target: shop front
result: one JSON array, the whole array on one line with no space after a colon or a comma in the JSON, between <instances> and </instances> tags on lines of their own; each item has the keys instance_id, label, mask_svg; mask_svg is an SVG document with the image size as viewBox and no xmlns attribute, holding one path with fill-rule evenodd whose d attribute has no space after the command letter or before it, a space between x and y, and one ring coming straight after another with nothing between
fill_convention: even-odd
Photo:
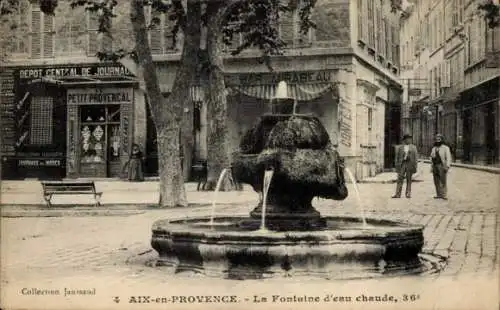
<instances>
[{"instance_id":1,"label":"shop front","mask_svg":"<svg viewBox=\"0 0 500 310\"><path fill-rule=\"evenodd\" d=\"M104 64L65 65L37 67L9 68L2 72L1 114L2 130L2 179L22 179L26 178L47 179L57 179L83 177L119 177L133 140L135 131L145 131L145 120L133 118L137 111L145 109L144 104L135 106L135 102L144 103L143 95L136 91L137 82L132 74L120 64Z\"/></svg>"},{"instance_id":2,"label":"shop front","mask_svg":"<svg viewBox=\"0 0 500 310\"><path fill-rule=\"evenodd\" d=\"M65 137L66 105L64 98L65 90L60 84L45 80L23 68L5 71L10 74L2 76L2 100L1 119L3 135L2 144L2 177L6 179L22 179L27 178L50 179L62 179L65 175L65 155L66 141Z\"/></svg>"},{"instance_id":3,"label":"shop front","mask_svg":"<svg viewBox=\"0 0 500 310\"><path fill-rule=\"evenodd\" d=\"M79 88L67 90L67 100L68 106L67 121L67 171L68 177L121 177L124 165L128 158L128 151L132 143L131 124L134 93L133 88Z\"/></svg>"},{"instance_id":4,"label":"shop front","mask_svg":"<svg viewBox=\"0 0 500 310\"><path fill-rule=\"evenodd\" d=\"M461 98L459 106L462 124L462 131L463 135L462 139L463 161L467 163L500 166L500 122L499 118L500 104L500 77L495 77L485 82L465 90L461 94Z\"/></svg>"}]
</instances>

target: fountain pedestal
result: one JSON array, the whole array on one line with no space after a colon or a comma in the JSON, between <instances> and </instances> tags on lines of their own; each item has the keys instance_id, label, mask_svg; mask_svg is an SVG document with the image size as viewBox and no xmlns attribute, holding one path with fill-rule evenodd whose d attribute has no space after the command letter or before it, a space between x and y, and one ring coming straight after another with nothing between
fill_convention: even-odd
<instances>
[{"instance_id":1,"label":"fountain pedestal","mask_svg":"<svg viewBox=\"0 0 500 310\"><path fill-rule=\"evenodd\" d=\"M301 195L299 191L292 190L285 194L275 190L270 192L267 197L265 220L266 229L277 231L296 231L317 230L326 227L326 221L321 218L321 214L312 206L311 202L313 197ZM263 202L261 201L255 209L250 212L250 219L244 222L245 226L257 228L261 224L262 214L262 208Z\"/></svg>"}]
</instances>

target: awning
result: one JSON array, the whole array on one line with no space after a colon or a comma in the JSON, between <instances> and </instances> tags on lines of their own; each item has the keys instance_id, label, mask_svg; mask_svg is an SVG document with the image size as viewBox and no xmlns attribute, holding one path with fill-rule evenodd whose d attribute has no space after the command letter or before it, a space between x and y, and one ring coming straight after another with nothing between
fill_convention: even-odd
<instances>
[{"instance_id":1,"label":"awning","mask_svg":"<svg viewBox=\"0 0 500 310\"><path fill-rule=\"evenodd\" d=\"M287 84L289 99L295 99L299 101L309 101L320 97L333 88L333 84L329 83L317 83L313 84L305 84L301 85L297 84ZM247 96L270 100L276 97L276 93L277 85L270 85L265 85L231 86L228 86L229 89L245 94ZM195 103L200 103L205 101L205 96L203 87L199 85L190 86L190 99Z\"/></svg>"},{"instance_id":2,"label":"awning","mask_svg":"<svg viewBox=\"0 0 500 310\"><path fill-rule=\"evenodd\" d=\"M131 84L138 83L138 80L136 78L127 76L122 76L118 77L56 77L43 77L38 79L30 80L27 85L48 84L64 86L78 86L93 85L116 84Z\"/></svg>"},{"instance_id":3,"label":"awning","mask_svg":"<svg viewBox=\"0 0 500 310\"><path fill-rule=\"evenodd\" d=\"M333 88L333 84L329 83L316 83L312 84L287 84L288 89L288 93L291 99L295 99L299 101L309 101L320 97ZM266 99L270 100L276 97L276 93L277 85L270 85L268 84L266 85L232 86L232 88L248 96L262 99Z\"/></svg>"}]
</instances>

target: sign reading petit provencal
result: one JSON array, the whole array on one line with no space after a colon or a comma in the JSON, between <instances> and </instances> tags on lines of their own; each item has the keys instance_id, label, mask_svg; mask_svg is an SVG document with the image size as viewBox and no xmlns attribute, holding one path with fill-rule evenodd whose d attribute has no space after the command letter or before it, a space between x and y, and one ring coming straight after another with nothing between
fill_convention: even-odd
<instances>
[{"instance_id":1,"label":"sign reading petit provencal","mask_svg":"<svg viewBox=\"0 0 500 310\"><path fill-rule=\"evenodd\" d=\"M106 104L131 103L133 99L133 89L129 88L110 88L106 89L72 89L68 90L67 95L68 104Z\"/></svg>"}]
</instances>

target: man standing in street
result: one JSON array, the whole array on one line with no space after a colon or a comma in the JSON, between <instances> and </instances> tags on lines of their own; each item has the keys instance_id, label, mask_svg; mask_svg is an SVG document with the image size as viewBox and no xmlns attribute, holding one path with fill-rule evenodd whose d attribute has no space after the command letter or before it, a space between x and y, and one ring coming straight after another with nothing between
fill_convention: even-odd
<instances>
[{"instance_id":1,"label":"man standing in street","mask_svg":"<svg viewBox=\"0 0 500 310\"><path fill-rule=\"evenodd\" d=\"M398 176L397 180L396 193L392 198L400 198L402 190L404 180L406 179L406 198L411 198L411 190L412 176L417 170L417 150L416 146L412 144L412 136L406 133L403 137L403 145L399 146L396 152L396 171Z\"/></svg>"},{"instance_id":2,"label":"man standing in street","mask_svg":"<svg viewBox=\"0 0 500 310\"><path fill-rule=\"evenodd\" d=\"M435 186L436 190L436 194L435 199L442 199L447 200L447 173L451 165L452 160L451 155L450 148L444 144L444 140L442 134L437 134L435 138L435 142L430 155L432 163L432 172Z\"/></svg>"}]
</instances>

